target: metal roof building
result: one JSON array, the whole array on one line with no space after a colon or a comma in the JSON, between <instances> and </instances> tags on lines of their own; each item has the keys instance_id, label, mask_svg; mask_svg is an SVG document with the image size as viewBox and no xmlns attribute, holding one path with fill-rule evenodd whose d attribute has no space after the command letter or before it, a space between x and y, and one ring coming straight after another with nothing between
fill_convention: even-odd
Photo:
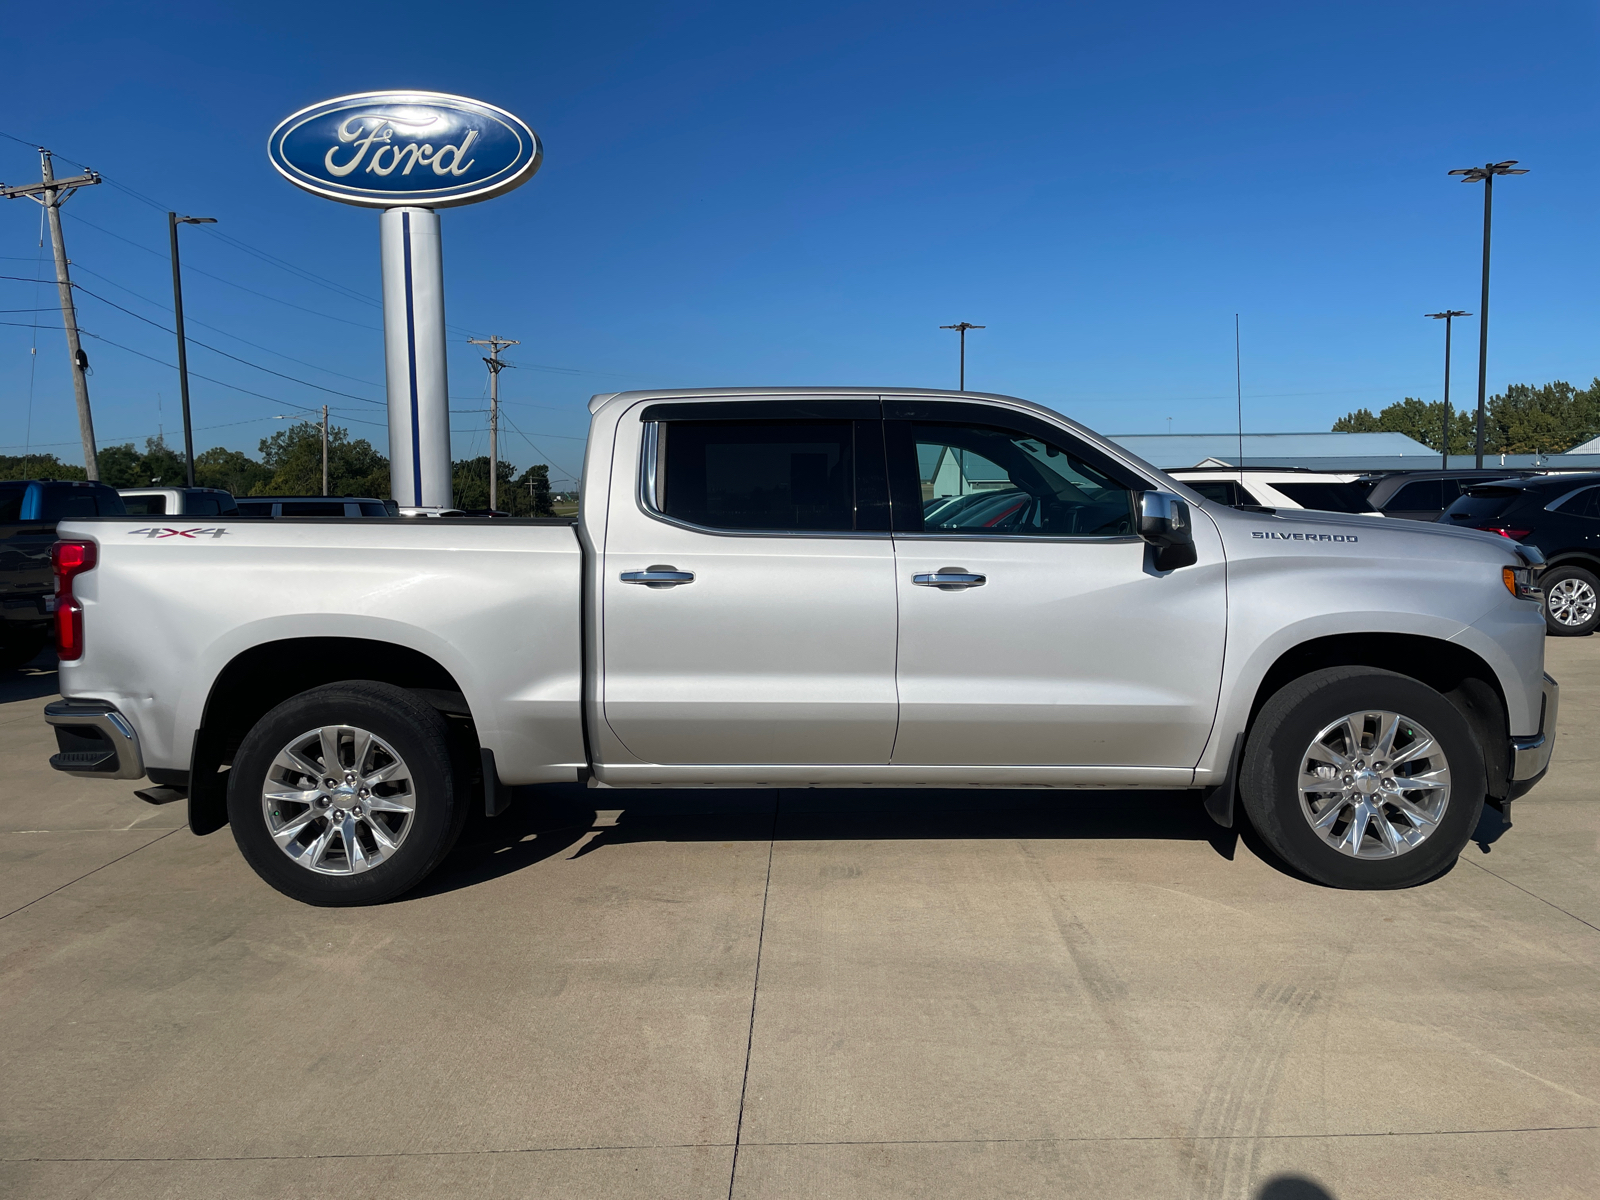
<instances>
[{"instance_id":1,"label":"metal roof building","mask_svg":"<svg viewBox=\"0 0 1600 1200\"><path fill-rule=\"evenodd\" d=\"M1406 435L1392 432L1364 433L1312 432L1292 433L1244 434L1244 458L1240 461L1238 433L1193 434L1111 435L1111 440L1159 468L1169 470L1200 466L1215 466L1271 468L1294 467L1320 471L1430 470L1440 467L1440 453ZM1486 454L1484 466L1600 471L1600 447L1587 453L1600 439L1563 454ZM1474 455L1450 455L1450 469L1474 468Z\"/></svg>"},{"instance_id":2,"label":"metal roof building","mask_svg":"<svg viewBox=\"0 0 1600 1200\"><path fill-rule=\"evenodd\" d=\"M1438 465L1440 453L1403 434L1390 432L1370 433L1311 432L1244 434L1242 462L1238 433L1126 435L1112 435L1110 439L1159 468L1172 469L1208 465L1259 467L1303 467L1320 470L1425 469Z\"/></svg>"}]
</instances>

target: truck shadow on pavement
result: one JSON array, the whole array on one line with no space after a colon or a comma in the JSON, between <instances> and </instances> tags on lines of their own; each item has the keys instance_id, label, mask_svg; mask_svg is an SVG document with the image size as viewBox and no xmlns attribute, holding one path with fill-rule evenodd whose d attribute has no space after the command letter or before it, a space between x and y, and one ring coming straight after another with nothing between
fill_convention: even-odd
<instances>
[{"instance_id":1,"label":"truck shadow on pavement","mask_svg":"<svg viewBox=\"0 0 1600 1200\"><path fill-rule=\"evenodd\" d=\"M574 859L628 843L686 841L972 840L979 839L1129 840L1140 839L1206 842L1224 859L1233 859L1240 831L1219 828L1203 811L1196 792L895 789L587 789L575 783L516 788L510 808L493 819L475 810L455 850L425 883L402 899L414 899L470 887L556 857Z\"/></svg>"}]
</instances>

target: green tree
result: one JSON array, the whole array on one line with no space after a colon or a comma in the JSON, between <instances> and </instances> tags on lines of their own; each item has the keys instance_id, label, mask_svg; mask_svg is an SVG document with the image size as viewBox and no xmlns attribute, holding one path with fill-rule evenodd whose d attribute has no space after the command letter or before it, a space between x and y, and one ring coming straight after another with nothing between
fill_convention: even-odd
<instances>
[{"instance_id":1,"label":"green tree","mask_svg":"<svg viewBox=\"0 0 1600 1200\"><path fill-rule=\"evenodd\" d=\"M497 499L499 510L520 517L552 516L547 464L539 464L531 467L519 477L513 477L514 466L506 460L498 462ZM455 461L452 468L453 502L458 507L468 509L486 509L488 505L489 460L487 455L472 459Z\"/></svg>"},{"instance_id":2,"label":"green tree","mask_svg":"<svg viewBox=\"0 0 1600 1200\"><path fill-rule=\"evenodd\" d=\"M198 486L224 489L236 496L248 496L257 485L265 484L273 473L260 463L250 458L241 451L229 450L219 446L196 455L196 482Z\"/></svg>"},{"instance_id":3,"label":"green tree","mask_svg":"<svg viewBox=\"0 0 1600 1200\"><path fill-rule=\"evenodd\" d=\"M1334 432L1400 432L1436 450L1442 449L1444 405L1442 401L1433 402L1407 397L1384 408L1376 416L1367 408L1358 409L1337 420L1332 427ZM1463 454L1472 452L1475 423L1473 414L1452 408L1449 453Z\"/></svg>"},{"instance_id":4,"label":"green tree","mask_svg":"<svg viewBox=\"0 0 1600 1200\"><path fill-rule=\"evenodd\" d=\"M187 476L183 455L168 447L163 437L146 438L144 452L140 454L131 443L103 448L97 452L97 462L102 482L117 489L152 486L185 487Z\"/></svg>"},{"instance_id":5,"label":"green tree","mask_svg":"<svg viewBox=\"0 0 1600 1200\"><path fill-rule=\"evenodd\" d=\"M0 456L0 479L15 480L86 480L86 470L82 467L61 462L55 455L43 454L30 454L22 456Z\"/></svg>"},{"instance_id":6,"label":"green tree","mask_svg":"<svg viewBox=\"0 0 1600 1200\"><path fill-rule=\"evenodd\" d=\"M252 486L250 495L315 495L321 493L322 467L321 425L314 422L301 422L260 441L259 448L263 465L271 477ZM346 429L332 426L329 431L329 494L334 495L357 495L381 498L390 495L389 462L364 439L351 440Z\"/></svg>"},{"instance_id":7,"label":"green tree","mask_svg":"<svg viewBox=\"0 0 1600 1200\"><path fill-rule=\"evenodd\" d=\"M1596 378L1588 389L1580 390L1563 381L1557 381L1538 387L1520 384L1510 385L1504 393L1493 396L1488 402L1485 433L1486 447L1496 453L1539 454L1560 453L1600 433L1600 378Z\"/></svg>"}]
</instances>

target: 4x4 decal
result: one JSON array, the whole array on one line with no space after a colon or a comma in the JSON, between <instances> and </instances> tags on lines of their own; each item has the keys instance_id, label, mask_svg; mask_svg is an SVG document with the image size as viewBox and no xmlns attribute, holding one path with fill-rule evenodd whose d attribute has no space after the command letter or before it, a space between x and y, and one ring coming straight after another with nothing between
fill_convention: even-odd
<instances>
[{"instance_id":1,"label":"4x4 decal","mask_svg":"<svg viewBox=\"0 0 1600 1200\"><path fill-rule=\"evenodd\" d=\"M129 531L128 536L141 535L151 539L177 537L192 539L207 535L214 539L219 538L228 532L225 527L194 527L186 529L178 529L167 527L147 527Z\"/></svg>"}]
</instances>

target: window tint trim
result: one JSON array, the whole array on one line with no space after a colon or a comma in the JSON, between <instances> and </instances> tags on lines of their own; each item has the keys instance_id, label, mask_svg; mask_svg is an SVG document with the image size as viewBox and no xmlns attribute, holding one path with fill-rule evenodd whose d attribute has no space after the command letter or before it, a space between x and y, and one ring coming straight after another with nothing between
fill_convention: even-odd
<instances>
[{"instance_id":1,"label":"window tint trim","mask_svg":"<svg viewBox=\"0 0 1600 1200\"><path fill-rule=\"evenodd\" d=\"M1581 487L1569 491L1552 500L1544 506L1545 511L1554 512L1561 510L1564 505L1586 492L1600 486L1592 482ZM1578 515L1573 512L1564 515Z\"/></svg>"}]
</instances>

